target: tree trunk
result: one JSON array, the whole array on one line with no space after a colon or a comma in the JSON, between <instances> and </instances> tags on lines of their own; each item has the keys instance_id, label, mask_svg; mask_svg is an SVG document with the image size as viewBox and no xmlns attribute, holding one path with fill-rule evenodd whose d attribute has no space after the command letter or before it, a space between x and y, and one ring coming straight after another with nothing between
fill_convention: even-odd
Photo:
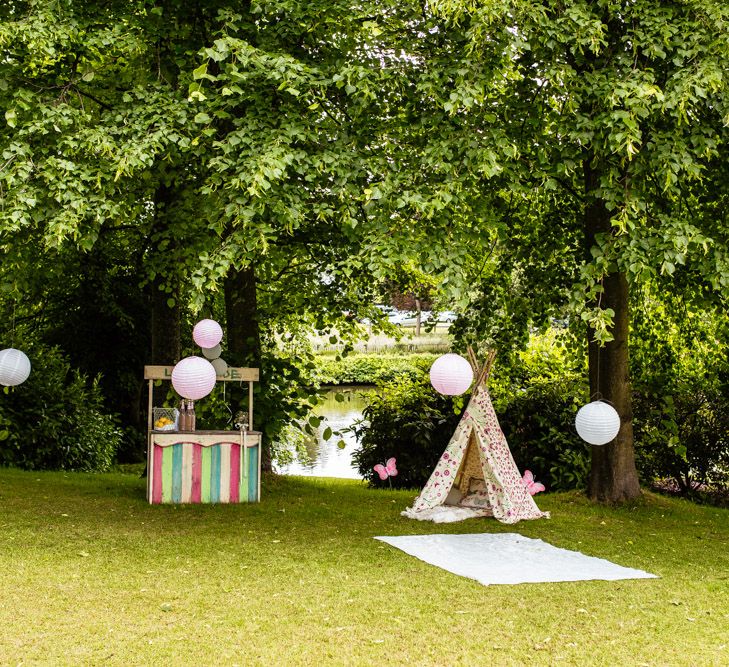
<instances>
[{"instance_id":1,"label":"tree trunk","mask_svg":"<svg viewBox=\"0 0 729 667\"><path fill-rule=\"evenodd\" d=\"M224 283L225 297L228 362L235 366L250 366L254 367L260 364L261 352L260 334L257 307L256 278L253 267L231 270Z\"/></svg>"},{"instance_id":2,"label":"tree trunk","mask_svg":"<svg viewBox=\"0 0 729 667\"><path fill-rule=\"evenodd\" d=\"M422 315L421 302L419 298L415 296L416 314L415 336L421 336L421 323Z\"/></svg>"},{"instance_id":3,"label":"tree trunk","mask_svg":"<svg viewBox=\"0 0 729 667\"><path fill-rule=\"evenodd\" d=\"M614 310L613 340L601 348L588 332L588 349L590 392L592 397L598 393L616 409L621 419L621 425L617 437L607 445L591 447L591 470L588 485L588 495L592 500L603 503L613 503L633 499L641 495L636 467L633 440L631 388L629 374L629 341L628 282L624 273L615 272L604 276L601 308ZM588 252L595 243L596 234L611 234L610 214L604 201L593 195L599 184L599 173L593 169L590 161L586 159L584 165L587 202L585 210L585 227Z\"/></svg>"},{"instance_id":4,"label":"tree trunk","mask_svg":"<svg viewBox=\"0 0 729 667\"><path fill-rule=\"evenodd\" d=\"M180 332L181 318L179 296L175 288L176 278L169 276L163 277L159 276L149 284L149 291L151 310L151 339L150 360L153 365L172 365L179 361L181 354L181 336ZM172 201L172 193L169 187L160 184L155 193L155 229L161 230L169 227L170 205ZM161 383L154 391L154 405L163 406L169 387L168 383ZM169 287L170 281L174 282L172 294L159 287ZM174 298L175 302L171 308L168 304L170 297Z\"/></svg>"},{"instance_id":5,"label":"tree trunk","mask_svg":"<svg viewBox=\"0 0 729 667\"><path fill-rule=\"evenodd\" d=\"M257 304L256 279L254 268L249 266L239 269L231 270L224 283L226 318L227 342L227 361L231 366L261 367L261 346ZM245 410L247 406L244 392L233 385L229 393L234 413L239 405ZM262 438L262 469L269 472L272 468L270 444ZM262 424L254 409L254 429L261 430ZM265 381L262 371L259 386L259 393L263 394L265 390Z\"/></svg>"},{"instance_id":6,"label":"tree trunk","mask_svg":"<svg viewBox=\"0 0 729 667\"><path fill-rule=\"evenodd\" d=\"M158 281L152 281L151 288L152 313L151 340L151 363L158 365L173 365L179 360L181 353L180 320L180 313L179 304L176 302L174 307L169 307L167 301L170 295L159 289Z\"/></svg>"}]
</instances>

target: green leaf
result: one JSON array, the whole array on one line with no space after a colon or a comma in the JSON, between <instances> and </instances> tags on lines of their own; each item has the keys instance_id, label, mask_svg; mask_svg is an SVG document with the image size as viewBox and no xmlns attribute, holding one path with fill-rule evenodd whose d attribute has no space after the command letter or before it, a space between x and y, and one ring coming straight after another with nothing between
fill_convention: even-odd
<instances>
[{"instance_id":1,"label":"green leaf","mask_svg":"<svg viewBox=\"0 0 729 667\"><path fill-rule=\"evenodd\" d=\"M207 63L203 63L203 64L194 70L193 71L193 78L196 80L201 79L206 77L207 73Z\"/></svg>"},{"instance_id":2,"label":"green leaf","mask_svg":"<svg viewBox=\"0 0 729 667\"><path fill-rule=\"evenodd\" d=\"M324 440L329 440L332 436L332 432L333 434L331 427L327 427L324 432L322 436Z\"/></svg>"},{"instance_id":3,"label":"green leaf","mask_svg":"<svg viewBox=\"0 0 729 667\"><path fill-rule=\"evenodd\" d=\"M194 121L195 123L204 124L210 122L210 118L207 113L203 112L200 112L195 116Z\"/></svg>"},{"instance_id":4,"label":"green leaf","mask_svg":"<svg viewBox=\"0 0 729 667\"><path fill-rule=\"evenodd\" d=\"M5 118L7 123L9 127L14 128L16 127L16 123L17 119L16 113L14 109L8 109L5 113Z\"/></svg>"}]
</instances>

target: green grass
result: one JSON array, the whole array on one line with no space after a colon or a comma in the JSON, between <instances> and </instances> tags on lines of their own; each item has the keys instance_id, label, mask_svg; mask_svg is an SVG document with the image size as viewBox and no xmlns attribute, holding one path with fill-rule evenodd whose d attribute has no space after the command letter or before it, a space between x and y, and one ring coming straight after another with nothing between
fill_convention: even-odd
<instances>
[{"instance_id":1,"label":"green grass","mask_svg":"<svg viewBox=\"0 0 729 667\"><path fill-rule=\"evenodd\" d=\"M261 504L230 506L149 506L144 499L144 481L130 474L31 473L0 469L0 665L316 665L320 664L511 665L729 665L729 511L648 494L637 504L619 508L594 507L577 493L539 496L539 505L552 512L553 519L506 526L484 519L442 526L405 520L398 513L413 499L413 493L368 490L359 482L267 477ZM513 531L661 575L661 579L486 587L425 564L371 538L376 535Z\"/></svg>"}]
</instances>

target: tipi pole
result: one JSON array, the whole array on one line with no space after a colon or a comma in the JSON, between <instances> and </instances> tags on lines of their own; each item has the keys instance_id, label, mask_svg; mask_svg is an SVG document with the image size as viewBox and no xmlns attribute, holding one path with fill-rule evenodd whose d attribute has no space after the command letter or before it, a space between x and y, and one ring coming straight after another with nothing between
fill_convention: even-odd
<instances>
[{"instance_id":1,"label":"tipi pole","mask_svg":"<svg viewBox=\"0 0 729 667\"><path fill-rule=\"evenodd\" d=\"M480 369L477 358L473 350L472 346L468 345L467 350L468 357L474 373L474 377L478 377L480 373Z\"/></svg>"},{"instance_id":2,"label":"tipi pole","mask_svg":"<svg viewBox=\"0 0 729 667\"><path fill-rule=\"evenodd\" d=\"M489 375L495 360L497 353L496 349L491 349L488 353L486 362L482 367L479 363L473 348L469 345L467 348L467 352L470 363L473 369L476 380L474 385L474 389L478 387L486 381Z\"/></svg>"}]
</instances>

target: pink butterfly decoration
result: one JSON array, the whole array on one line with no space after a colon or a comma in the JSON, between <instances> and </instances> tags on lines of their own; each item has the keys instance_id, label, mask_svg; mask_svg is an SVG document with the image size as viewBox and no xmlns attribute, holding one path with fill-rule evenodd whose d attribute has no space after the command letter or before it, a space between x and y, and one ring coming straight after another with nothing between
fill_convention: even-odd
<instances>
[{"instance_id":1,"label":"pink butterfly decoration","mask_svg":"<svg viewBox=\"0 0 729 667\"><path fill-rule=\"evenodd\" d=\"M542 483L535 481L533 473L529 470L525 470L522 480L528 491L532 496L540 492L545 491L545 487Z\"/></svg>"},{"instance_id":2,"label":"pink butterfly decoration","mask_svg":"<svg viewBox=\"0 0 729 667\"><path fill-rule=\"evenodd\" d=\"M395 477L398 473L396 466L396 460L393 456L387 460L385 465L379 464L374 465L374 469L377 473L382 481L386 480L390 477Z\"/></svg>"}]
</instances>

